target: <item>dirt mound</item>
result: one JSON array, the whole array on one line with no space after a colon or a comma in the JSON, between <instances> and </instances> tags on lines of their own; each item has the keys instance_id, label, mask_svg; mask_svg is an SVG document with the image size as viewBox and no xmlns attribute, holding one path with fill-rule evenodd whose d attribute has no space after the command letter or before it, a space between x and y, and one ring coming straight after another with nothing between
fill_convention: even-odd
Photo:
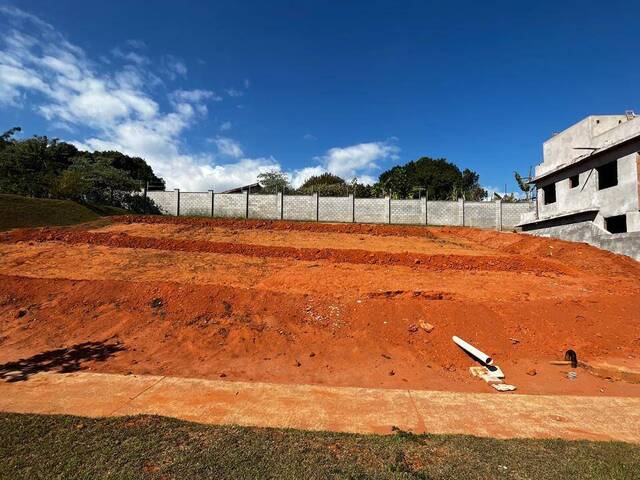
<instances>
[{"instance_id":1,"label":"dirt mound","mask_svg":"<svg viewBox=\"0 0 640 480\"><path fill-rule=\"evenodd\" d=\"M580 371L576 380L567 380L564 370L549 366L549 360L563 358L565 350L574 349L581 359L637 358L640 345L640 270L635 262L585 246L515 234L459 228L429 229L432 237L426 238L424 227L401 227L208 220L156 217L123 217L113 231L89 231L88 227L17 230L0 235L0 367L43 371L48 362L29 367L27 359L58 359L51 364L64 369L70 355L73 361L69 368L118 373L154 374L250 381L487 392L488 386L470 377L467 368L472 362L450 339L454 334L487 351L523 393L540 393L640 395L640 389L621 382L610 383ZM101 345L118 346L100 356ZM180 222L181 228L163 228L167 223ZM216 225L217 232L208 232L206 225ZM343 233L355 227L357 234ZM321 248L330 239L331 248Z\"/></svg>"},{"instance_id":2,"label":"dirt mound","mask_svg":"<svg viewBox=\"0 0 640 480\"><path fill-rule=\"evenodd\" d=\"M238 219L156 216L142 216L128 215L126 216L118 216L109 218L114 222L127 223L168 224L221 227L232 229L246 229L284 231L302 231L324 233L335 233L362 234L382 236L413 236L423 238L437 238L434 234L423 227L377 224L347 223L324 223L314 222Z\"/></svg>"},{"instance_id":3,"label":"dirt mound","mask_svg":"<svg viewBox=\"0 0 640 480\"><path fill-rule=\"evenodd\" d=\"M616 275L640 277L640 262L628 257L593 247L585 243L578 243L524 234L465 228L449 229L441 229L442 233L452 234L465 239L470 240L505 253L560 262L565 265L573 267L583 272L599 275Z\"/></svg>"},{"instance_id":4,"label":"dirt mound","mask_svg":"<svg viewBox=\"0 0 640 480\"><path fill-rule=\"evenodd\" d=\"M60 351L63 347L95 342L119 347L105 359L74 356L74 368L106 372L124 372L295 383L322 383L338 385L383 386L461 390L481 390L483 386L472 381L465 370L470 360L451 343L451 334L459 334L487 347L509 374L529 366L534 358L558 358L569 345L585 356L599 356L611 351L634 348L630 336L639 331L619 316L620 308L602 299L607 308L608 331L598 323L576 318L576 312L586 312L583 305L566 305L562 312L546 301L536 305L543 322L516 317L517 306L506 307L505 315L497 316L481 304L462 301L436 292L390 292L357 301L352 298L335 299L330 295L288 294L213 285L189 285L166 282L144 283L135 282L47 280L0 276L0 317L3 321L3 343L0 364L36 354ZM436 325L430 334L412 327L425 317ZM461 314L470 309L474 314Z\"/></svg>"},{"instance_id":5,"label":"dirt mound","mask_svg":"<svg viewBox=\"0 0 640 480\"><path fill-rule=\"evenodd\" d=\"M285 258L300 260L323 260L338 263L407 266L435 270L519 271L538 274L549 273L560 274L569 273L568 269L544 261L527 259L522 257L507 257L444 255L427 255L415 253L394 253L349 249L316 249L272 246L164 238L155 238L131 236L123 232L117 234L101 233L64 229L44 229L40 230L15 230L0 236L0 241L9 243L26 242L61 242L69 244L86 244L125 248L166 250L173 251L232 254L256 257Z\"/></svg>"}]
</instances>

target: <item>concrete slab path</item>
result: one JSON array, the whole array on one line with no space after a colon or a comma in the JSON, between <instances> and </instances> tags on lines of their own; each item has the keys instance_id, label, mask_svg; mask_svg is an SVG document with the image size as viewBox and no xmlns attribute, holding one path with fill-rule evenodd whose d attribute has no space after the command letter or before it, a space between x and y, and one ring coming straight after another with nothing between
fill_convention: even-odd
<instances>
[{"instance_id":1,"label":"concrete slab path","mask_svg":"<svg viewBox=\"0 0 640 480\"><path fill-rule=\"evenodd\" d=\"M21 413L64 414L92 417L150 414L168 416L201 423L290 428L361 433L390 433L393 426L418 433L427 432L437 434L467 434L499 438L550 438L612 440L640 443L640 398L616 397L586 397L477 393L355 388L218 381L170 377L102 374L80 372L67 374L41 373L21 382L0 382L0 411Z\"/></svg>"}]
</instances>

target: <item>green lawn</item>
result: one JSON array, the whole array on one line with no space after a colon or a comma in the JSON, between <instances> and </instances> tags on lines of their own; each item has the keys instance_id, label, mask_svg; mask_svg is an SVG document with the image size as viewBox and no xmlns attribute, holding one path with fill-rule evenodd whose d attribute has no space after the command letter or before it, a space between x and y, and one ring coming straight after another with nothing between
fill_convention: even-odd
<instances>
[{"instance_id":1,"label":"green lawn","mask_svg":"<svg viewBox=\"0 0 640 480\"><path fill-rule=\"evenodd\" d=\"M104 216L130 213L115 207L92 205L82 205L72 201L34 198L30 198L16 195L0 194L0 231L16 228L48 226L60 226L71 225L96 220Z\"/></svg>"},{"instance_id":2,"label":"green lawn","mask_svg":"<svg viewBox=\"0 0 640 480\"><path fill-rule=\"evenodd\" d=\"M488 479L492 478L531 479L640 479L640 446L609 442L573 442L554 440L495 440L465 436L413 435L400 432L390 436L383 436L304 432L292 430L205 426L161 417L145 416L103 419L99 420L65 416L0 414L0 479L75 478L91 479L104 478L198 479L203 478L287 478L296 479L333 478L413 478Z\"/></svg>"}]
</instances>

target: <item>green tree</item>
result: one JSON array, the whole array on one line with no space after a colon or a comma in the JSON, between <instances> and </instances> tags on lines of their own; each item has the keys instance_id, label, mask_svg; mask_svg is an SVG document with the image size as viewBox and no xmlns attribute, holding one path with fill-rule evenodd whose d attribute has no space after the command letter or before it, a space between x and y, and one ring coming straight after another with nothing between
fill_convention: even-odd
<instances>
[{"instance_id":1,"label":"green tree","mask_svg":"<svg viewBox=\"0 0 640 480\"><path fill-rule=\"evenodd\" d=\"M389 191L394 198L406 198L417 197L423 189L427 191L430 199L440 200L457 199L460 195L469 200L480 200L486 197L487 193L479 184L479 174L466 168L462 173L457 166L444 159L434 159L427 157L423 157L403 165L396 166L382 173L379 178L379 183L384 190Z\"/></svg>"},{"instance_id":2,"label":"green tree","mask_svg":"<svg viewBox=\"0 0 640 480\"><path fill-rule=\"evenodd\" d=\"M71 157L77 153L77 149L71 145L59 143L56 139L51 140L44 136L37 136L24 140L13 140L13 133L18 130L12 129L1 136L0 157L0 192L19 194L30 196L43 197L50 196L53 187L57 181L57 177L69 166Z\"/></svg>"},{"instance_id":3,"label":"green tree","mask_svg":"<svg viewBox=\"0 0 640 480\"><path fill-rule=\"evenodd\" d=\"M15 134L21 131L21 127L14 127L6 131L0 136L0 150L11 144L15 143L16 140L13 138Z\"/></svg>"},{"instance_id":4,"label":"green tree","mask_svg":"<svg viewBox=\"0 0 640 480\"><path fill-rule=\"evenodd\" d=\"M131 178L125 171L113 167L109 161L105 159L95 161L89 156L80 156L74 160L72 165L60 176L57 185L56 192L59 196L88 202L118 204L117 200L126 194L139 189L139 182Z\"/></svg>"},{"instance_id":5,"label":"green tree","mask_svg":"<svg viewBox=\"0 0 640 480\"><path fill-rule=\"evenodd\" d=\"M285 192L291 189L288 177L286 173L275 170L271 170L258 175L257 180L263 188L263 193L272 194L278 192Z\"/></svg>"},{"instance_id":6,"label":"green tree","mask_svg":"<svg viewBox=\"0 0 640 480\"><path fill-rule=\"evenodd\" d=\"M529 178L526 179L520 175L517 171L514 171L514 176L517 183L519 187L525 194L527 201L528 199L529 201L532 188L532 186L529 182L528 184Z\"/></svg>"},{"instance_id":7,"label":"green tree","mask_svg":"<svg viewBox=\"0 0 640 480\"><path fill-rule=\"evenodd\" d=\"M143 198L139 199L130 193L136 191L148 181L158 188L164 189L164 180L156 175L143 158L131 157L116 151L96 152L81 152L73 145L43 136L36 136L23 140L15 138L15 134L20 131L20 127L14 127L0 135L0 192L39 197L59 197L101 203L109 203L130 208L135 211L153 211L153 203Z\"/></svg>"},{"instance_id":8,"label":"green tree","mask_svg":"<svg viewBox=\"0 0 640 480\"><path fill-rule=\"evenodd\" d=\"M310 177L297 189L297 193L305 195L309 195L315 192L322 196L346 196L351 191L349 186L343 178L328 172L326 172L319 175L315 175Z\"/></svg>"},{"instance_id":9,"label":"green tree","mask_svg":"<svg viewBox=\"0 0 640 480\"><path fill-rule=\"evenodd\" d=\"M147 182L151 185L150 189L160 190L164 190L165 184L163 179L155 175L152 169L145 160L139 157L131 157L120 152L116 151L103 151L99 152L95 152L91 155L95 161L107 161L115 168L125 171L133 179L138 181L143 188Z\"/></svg>"}]
</instances>

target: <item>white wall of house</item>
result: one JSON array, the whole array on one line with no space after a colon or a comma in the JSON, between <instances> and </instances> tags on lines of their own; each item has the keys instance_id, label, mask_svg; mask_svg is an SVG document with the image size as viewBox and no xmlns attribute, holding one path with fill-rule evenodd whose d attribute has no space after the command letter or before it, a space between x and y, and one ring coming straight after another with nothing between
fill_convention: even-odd
<instances>
[{"instance_id":1,"label":"white wall of house","mask_svg":"<svg viewBox=\"0 0 640 480\"><path fill-rule=\"evenodd\" d=\"M542 175L562 166L571 164L587 156L593 151L588 148L594 149L606 147L640 134L640 117L635 117L624 115L594 115L586 118L552 137L543 144L543 152L544 158L543 163L537 166L535 172L536 176Z\"/></svg>"},{"instance_id":2,"label":"white wall of house","mask_svg":"<svg viewBox=\"0 0 640 480\"><path fill-rule=\"evenodd\" d=\"M549 175L538 181L537 216L538 220L547 220L560 216L590 210L598 210L594 223L604 229L606 218L621 215L626 215L627 231L640 231L640 155L640 118L626 115L589 116L544 143L544 162L536 167L536 176ZM617 165L617 185L601 189L601 179L597 168L615 161ZM556 202L548 203L544 188L555 184ZM571 177L578 176L578 185L571 187ZM536 217L530 213L523 221L533 221ZM582 149L587 147L598 148L600 152Z\"/></svg>"}]
</instances>

